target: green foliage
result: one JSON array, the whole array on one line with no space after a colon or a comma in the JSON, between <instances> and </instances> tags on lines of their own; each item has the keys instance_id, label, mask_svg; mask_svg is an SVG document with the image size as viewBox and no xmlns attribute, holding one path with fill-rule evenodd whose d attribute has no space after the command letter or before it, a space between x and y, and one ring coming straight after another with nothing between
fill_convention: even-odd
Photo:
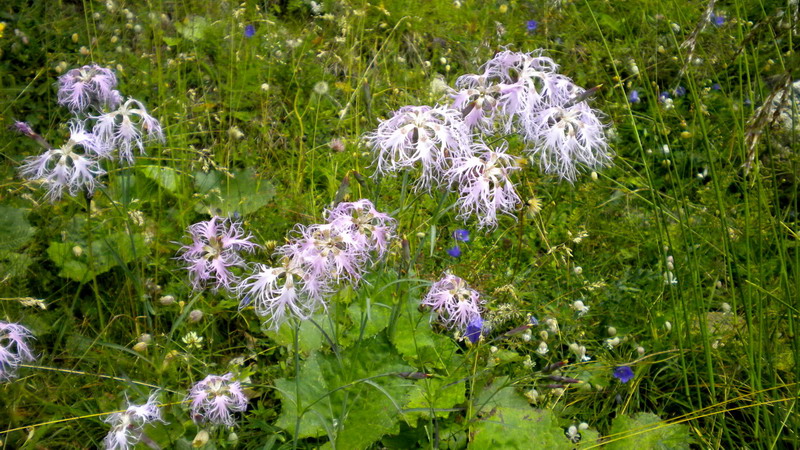
<instances>
[{"instance_id":1,"label":"green foliage","mask_svg":"<svg viewBox=\"0 0 800 450\"><path fill-rule=\"evenodd\" d=\"M664 449L689 449L693 441L690 436L687 426L680 424L666 424L655 414L642 412L631 416L621 415L615 418L611 430L613 440L605 447L614 450L630 449L632 445L641 448Z\"/></svg>"},{"instance_id":2,"label":"green foliage","mask_svg":"<svg viewBox=\"0 0 800 450\"><path fill-rule=\"evenodd\" d=\"M76 242L51 242L47 250L48 257L60 268L59 276L83 283L118 266L123 266L132 261L148 256L150 249L145 243L144 235L138 234L130 235L124 231L96 237L89 243L87 248L83 248Z\"/></svg>"},{"instance_id":3,"label":"green foliage","mask_svg":"<svg viewBox=\"0 0 800 450\"><path fill-rule=\"evenodd\" d=\"M231 215L235 213L244 214L250 214L267 205L275 194L275 189L271 183L258 177L253 169L246 169L241 171L234 171L228 176L216 171L211 171L207 173L198 172L194 175L196 188L199 193L204 195L204 201L196 206L197 212L213 211L218 214L225 215Z\"/></svg>"}]
</instances>

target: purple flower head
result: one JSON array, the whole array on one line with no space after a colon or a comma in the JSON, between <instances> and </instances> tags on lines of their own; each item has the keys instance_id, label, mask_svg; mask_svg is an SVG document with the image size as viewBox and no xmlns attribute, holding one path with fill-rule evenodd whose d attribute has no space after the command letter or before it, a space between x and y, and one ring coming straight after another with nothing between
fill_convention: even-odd
<instances>
[{"instance_id":1,"label":"purple flower head","mask_svg":"<svg viewBox=\"0 0 800 450\"><path fill-rule=\"evenodd\" d=\"M241 223L236 220L214 216L210 220L196 223L190 226L188 230L193 242L179 250L178 258L184 261L187 265L193 288L198 290L207 285L211 285L215 289L223 288L231 290L239 278L231 271L231 267L246 267L246 263L239 253L243 251L251 252L259 246L252 242L252 235L245 233Z\"/></svg>"},{"instance_id":2,"label":"purple flower head","mask_svg":"<svg viewBox=\"0 0 800 450\"><path fill-rule=\"evenodd\" d=\"M476 317L480 318L482 300L478 292L470 288L463 279L451 274L445 274L441 279L433 284L421 304L429 307L438 314L448 328L454 328L465 331L472 320Z\"/></svg>"},{"instance_id":3,"label":"purple flower head","mask_svg":"<svg viewBox=\"0 0 800 450\"><path fill-rule=\"evenodd\" d=\"M633 379L634 375L633 370L628 366L619 366L614 369L613 374L614 378L617 378L620 382L625 383Z\"/></svg>"},{"instance_id":4,"label":"purple flower head","mask_svg":"<svg viewBox=\"0 0 800 450\"><path fill-rule=\"evenodd\" d=\"M106 173L100 166L99 159L107 157L108 151L103 142L94 135L85 131L83 121L71 121L70 126L70 138L65 144L58 148L52 148L39 155L26 158L20 169L20 175L29 180L42 180L48 189L47 198L53 201L59 200L62 196L65 189L73 196L83 189L91 195L99 183L96 178Z\"/></svg>"},{"instance_id":5,"label":"purple flower head","mask_svg":"<svg viewBox=\"0 0 800 450\"><path fill-rule=\"evenodd\" d=\"M477 342L480 338L482 334L483 330L484 320L479 316L475 316L468 324L466 330L465 335L473 344Z\"/></svg>"},{"instance_id":6,"label":"purple flower head","mask_svg":"<svg viewBox=\"0 0 800 450\"><path fill-rule=\"evenodd\" d=\"M281 266L273 268L262 264L257 264L254 273L240 282L237 288L237 292L242 299L240 309L252 303L257 315L264 317L269 328L276 330L292 315L304 320L320 306L325 306L322 296L322 289L317 286L316 290L313 285L315 281L301 264L296 260L283 256Z\"/></svg>"},{"instance_id":7,"label":"purple flower head","mask_svg":"<svg viewBox=\"0 0 800 450\"><path fill-rule=\"evenodd\" d=\"M538 27L538 22L535 20L529 20L528 22L527 20L526 27L528 32L534 32Z\"/></svg>"},{"instance_id":8,"label":"purple flower head","mask_svg":"<svg viewBox=\"0 0 800 450\"><path fill-rule=\"evenodd\" d=\"M473 145L473 152L471 156L454 159L453 166L447 171L445 175L449 183L459 194L458 204L460 211L459 218L465 219L472 215L477 215L479 227L496 227L498 212L512 215L520 200L513 184L509 178L511 172L519 169L514 163L514 157L504 152L508 143L504 142L500 148L492 150L481 141L475 141Z\"/></svg>"},{"instance_id":9,"label":"purple flower head","mask_svg":"<svg viewBox=\"0 0 800 450\"><path fill-rule=\"evenodd\" d=\"M628 99L630 103L639 103L641 100L639 96L638 90L634 90L630 91Z\"/></svg>"},{"instance_id":10,"label":"purple flower head","mask_svg":"<svg viewBox=\"0 0 800 450\"><path fill-rule=\"evenodd\" d=\"M144 435L143 430L146 425L155 422L167 423L162 418L157 402L158 393L154 392L149 397L146 403L141 405L128 404L126 411L116 412L111 414L104 419L105 422L111 425L111 429L104 440L104 445L107 450L125 450L133 448L141 439Z\"/></svg>"},{"instance_id":11,"label":"purple flower head","mask_svg":"<svg viewBox=\"0 0 800 450\"><path fill-rule=\"evenodd\" d=\"M568 181L575 181L579 166L595 169L612 164L604 131L604 126L600 121L595 111L584 101L567 107L557 106L546 108L539 112L531 125L535 127L529 130L528 135L536 137L531 142L534 146L527 151L539 160L539 164L545 172L555 174Z\"/></svg>"},{"instance_id":12,"label":"purple flower head","mask_svg":"<svg viewBox=\"0 0 800 450\"><path fill-rule=\"evenodd\" d=\"M16 376L16 368L22 363L35 361L35 357L29 345L29 340L33 339L32 333L25 327L19 324L0 321L0 381L10 380Z\"/></svg>"},{"instance_id":13,"label":"purple flower head","mask_svg":"<svg viewBox=\"0 0 800 450\"><path fill-rule=\"evenodd\" d=\"M355 202L342 202L333 209L325 213L326 221L332 225L349 245L375 252L379 257L383 257L388 249L390 241L395 237L396 221L387 214L377 211L372 202L367 199L362 199Z\"/></svg>"},{"instance_id":14,"label":"purple flower head","mask_svg":"<svg viewBox=\"0 0 800 450\"><path fill-rule=\"evenodd\" d=\"M228 373L222 376L210 375L194 385L187 396L194 421L199 424L204 423L232 426L236 424L232 413L245 411L248 401L243 393L240 382L231 382L234 374Z\"/></svg>"},{"instance_id":15,"label":"purple flower head","mask_svg":"<svg viewBox=\"0 0 800 450\"><path fill-rule=\"evenodd\" d=\"M465 242L469 242L470 238L469 233L469 231L465 229L458 229L453 232L453 237L458 241Z\"/></svg>"},{"instance_id":16,"label":"purple flower head","mask_svg":"<svg viewBox=\"0 0 800 450\"><path fill-rule=\"evenodd\" d=\"M686 95L686 88L682 87L684 86L679 86L674 89L673 94L677 97L681 97L685 95Z\"/></svg>"},{"instance_id":17,"label":"purple flower head","mask_svg":"<svg viewBox=\"0 0 800 450\"><path fill-rule=\"evenodd\" d=\"M145 142L149 140L164 141L164 135L159 121L148 114L143 104L137 100L129 98L115 110L91 118L98 120L93 128L93 133L99 137L110 148L116 148L118 152L118 160L123 163L134 164L133 147L138 147L140 154L144 154Z\"/></svg>"},{"instance_id":18,"label":"purple flower head","mask_svg":"<svg viewBox=\"0 0 800 450\"><path fill-rule=\"evenodd\" d=\"M27 122L15 121L15 123L10 127L17 132L29 137L35 136L36 134Z\"/></svg>"},{"instance_id":19,"label":"purple flower head","mask_svg":"<svg viewBox=\"0 0 800 450\"><path fill-rule=\"evenodd\" d=\"M462 252L459 246L455 245L447 250L448 255L454 258L458 258L461 256Z\"/></svg>"},{"instance_id":20,"label":"purple flower head","mask_svg":"<svg viewBox=\"0 0 800 450\"><path fill-rule=\"evenodd\" d=\"M250 24L246 25L244 31L244 35L246 38L250 38L254 36L256 31L254 26L255 25Z\"/></svg>"},{"instance_id":21,"label":"purple flower head","mask_svg":"<svg viewBox=\"0 0 800 450\"><path fill-rule=\"evenodd\" d=\"M440 106L406 106L393 113L392 117L381 122L374 132L366 134L366 139L375 152L375 176L399 171L419 166L421 173L416 187L427 189L438 183L451 158L467 153L469 140L465 127L458 111Z\"/></svg>"},{"instance_id":22,"label":"purple flower head","mask_svg":"<svg viewBox=\"0 0 800 450\"><path fill-rule=\"evenodd\" d=\"M370 247L365 243L345 234L335 225L329 224L317 224L306 227L298 225L295 232L300 235L290 243L278 249L278 253L297 261L308 275L307 280L314 280L316 285L306 287L314 292L318 289L324 290L330 285L346 280L356 284L362 277L369 254Z\"/></svg>"},{"instance_id":23,"label":"purple flower head","mask_svg":"<svg viewBox=\"0 0 800 450\"><path fill-rule=\"evenodd\" d=\"M59 77L58 104L68 107L72 113L82 112L91 106L98 109L109 108L115 108L119 103L121 98L119 92L113 89L117 86L117 80L112 70L92 64L71 70Z\"/></svg>"}]
</instances>

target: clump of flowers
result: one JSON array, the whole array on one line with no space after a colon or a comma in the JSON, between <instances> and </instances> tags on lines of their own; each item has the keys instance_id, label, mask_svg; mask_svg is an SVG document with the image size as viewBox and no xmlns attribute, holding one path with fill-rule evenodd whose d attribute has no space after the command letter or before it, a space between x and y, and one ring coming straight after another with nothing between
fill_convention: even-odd
<instances>
[{"instance_id":1,"label":"clump of flowers","mask_svg":"<svg viewBox=\"0 0 800 450\"><path fill-rule=\"evenodd\" d=\"M103 420L112 426L104 441L105 448L109 450L126 450L132 448L138 443L143 440L150 440L145 435L143 430L145 425L156 422L166 423L162 418L160 409L157 404L157 397L158 393L154 392L149 397L145 404L139 405L129 404L125 411L112 413Z\"/></svg>"},{"instance_id":2,"label":"clump of flowers","mask_svg":"<svg viewBox=\"0 0 800 450\"><path fill-rule=\"evenodd\" d=\"M472 323L473 327L481 317L481 306L483 302L478 292L470 288L464 280L447 272L441 279L432 285L426 296L422 299L421 304L431 308L448 328L459 330L463 332L468 330L468 326ZM472 331L469 335L474 337L476 332Z\"/></svg>"},{"instance_id":3,"label":"clump of flowers","mask_svg":"<svg viewBox=\"0 0 800 450\"><path fill-rule=\"evenodd\" d=\"M239 277L230 270L234 267L246 268L246 263L240 252L253 252L259 246L251 241L252 235L246 234L241 223L234 219L214 216L209 220L196 223L190 226L187 230L192 238L192 244L181 247L178 258L186 263L193 288L197 290L209 285L216 289L223 288L232 290Z\"/></svg>"},{"instance_id":4,"label":"clump of flowers","mask_svg":"<svg viewBox=\"0 0 800 450\"><path fill-rule=\"evenodd\" d=\"M15 377L17 367L22 363L35 361L35 357L29 345L29 340L34 338L32 334L26 327L18 324L0 321L0 381L5 381Z\"/></svg>"},{"instance_id":5,"label":"clump of flowers","mask_svg":"<svg viewBox=\"0 0 800 450\"><path fill-rule=\"evenodd\" d=\"M271 328L276 329L289 317L294 316L303 319L326 305L324 295L332 292L337 284L345 283L356 284L360 281L369 264L384 256L394 235L396 225L395 220L386 214L379 212L369 200L364 199L354 202L344 202L325 213L326 223L307 226L297 226L294 239L275 250L281 264L276 267L258 263L253 274L243 280L237 287L238 294L242 299L240 307L252 305L258 315L264 317Z\"/></svg>"},{"instance_id":6,"label":"clump of flowers","mask_svg":"<svg viewBox=\"0 0 800 450\"><path fill-rule=\"evenodd\" d=\"M50 144L27 124L23 122L16 122L13 129L34 140L45 148L44 154L27 158L20 168L21 176L31 181L42 180L48 190L46 197L51 201L58 201L66 190L72 197L83 191L92 196L95 189L103 184L98 179L108 172L101 165L102 159L117 159L121 162L129 165L134 163L133 148L138 148L143 155L146 141L164 141L164 135L159 121L147 113L146 109L140 101L130 98L123 102L123 97L117 89L117 78L111 69L93 64L70 70L59 78L58 103L67 107L75 117L69 122L70 138L62 147L56 147Z\"/></svg>"},{"instance_id":7,"label":"clump of flowers","mask_svg":"<svg viewBox=\"0 0 800 450\"><path fill-rule=\"evenodd\" d=\"M194 421L198 423L206 423L231 426L235 424L233 413L246 411L248 401L243 392L239 381L230 381L234 378L232 372L221 376L215 375L209 375L194 385L187 396Z\"/></svg>"}]
</instances>

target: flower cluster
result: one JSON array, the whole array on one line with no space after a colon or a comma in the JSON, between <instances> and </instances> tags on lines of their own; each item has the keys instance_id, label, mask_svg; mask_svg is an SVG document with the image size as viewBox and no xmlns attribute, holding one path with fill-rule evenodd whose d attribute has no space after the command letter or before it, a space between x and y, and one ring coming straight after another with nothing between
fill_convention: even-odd
<instances>
[{"instance_id":1,"label":"flower cluster","mask_svg":"<svg viewBox=\"0 0 800 450\"><path fill-rule=\"evenodd\" d=\"M145 437L143 430L146 425L155 422L167 423L162 418L160 409L157 403L157 397L158 393L154 392L149 397L146 403L142 405L129 404L125 411L117 412L111 414L103 420L112 426L104 441L105 448L109 450L126 450L132 448Z\"/></svg>"},{"instance_id":2,"label":"flower cluster","mask_svg":"<svg viewBox=\"0 0 800 450\"><path fill-rule=\"evenodd\" d=\"M237 381L232 381L233 373L228 373L222 376L209 375L193 386L186 399L190 402L191 413L195 422L230 426L234 425L233 413L245 411L248 401L242 390L241 384Z\"/></svg>"},{"instance_id":3,"label":"flower cluster","mask_svg":"<svg viewBox=\"0 0 800 450\"><path fill-rule=\"evenodd\" d=\"M16 369L20 363L31 362L35 360L34 356L31 349L28 344L28 340L33 338L31 332L24 326L17 324L0 321L0 381L8 380L16 376Z\"/></svg>"},{"instance_id":4,"label":"flower cluster","mask_svg":"<svg viewBox=\"0 0 800 450\"><path fill-rule=\"evenodd\" d=\"M265 318L270 327L276 329L291 315L304 318L320 308L325 308L324 295L332 292L336 284L347 283L357 284L362 277L368 264L374 261L374 255L380 258L386 253L390 241L394 235L395 221L387 214L379 212L369 200L363 199L358 201L342 203L325 213L326 222L305 227L298 225L295 231L296 236L288 243L275 250L281 264L275 267L257 263L255 272L240 283L237 289L241 299L241 308L252 304L257 314Z\"/></svg>"},{"instance_id":5,"label":"flower cluster","mask_svg":"<svg viewBox=\"0 0 800 450\"><path fill-rule=\"evenodd\" d=\"M197 290L207 285L211 285L214 289L224 288L230 290L234 289L234 284L240 280L230 269L234 267L246 268L246 262L240 254L241 251L251 252L259 246L252 242L252 235L246 234L241 223L236 220L214 216L209 220L196 223L189 227L188 231L192 239L192 243L180 248L178 258L186 263L193 288Z\"/></svg>"},{"instance_id":6,"label":"flower cluster","mask_svg":"<svg viewBox=\"0 0 800 450\"><path fill-rule=\"evenodd\" d=\"M463 220L475 214L481 227L496 227L499 214L512 214L521 201L509 174L518 169L515 157L506 152L508 144L496 135L518 134L526 144L526 153L537 160L543 171L554 174L570 182L575 180L580 166L594 169L611 164L611 160L602 122L585 100L592 93L574 84L570 78L558 73L558 65L540 52L523 53L504 50L483 65L479 74L466 74L459 77L451 90L452 104L445 106L405 106L394 112L389 119L381 121L376 129L364 136L374 153L375 177L413 168L420 172L415 184L417 189L445 188L460 195L457 203ZM486 137L499 144L488 147Z\"/></svg>"},{"instance_id":7,"label":"flower cluster","mask_svg":"<svg viewBox=\"0 0 800 450\"><path fill-rule=\"evenodd\" d=\"M143 154L146 141L164 141L164 135L159 121L148 114L143 104L132 98L125 100L118 90L114 89L117 85L117 78L112 70L95 65L89 65L69 71L59 78L58 103L67 107L75 117L69 122L70 138L61 148L52 146L26 123L18 121L14 127L18 132L34 140L47 149L43 154L26 158L20 169L21 177L31 180L42 180L48 190L46 197L53 202L59 200L65 190L73 197L83 190L90 196L100 184L97 178L107 173L101 166L102 159L115 159L124 164L133 164L134 160L132 148L137 148Z\"/></svg>"},{"instance_id":8,"label":"flower cluster","mask_svg":"<svg viewBox=\"0 0 800 450\"><path fill-rule=\"evenodd\" d=\"M439 281L435 282L421 302L422 305L430 307L439 317L448 328L455 328L472 336L479 335L483 323L481 319L481 307L482 301L478 292L470 288L464 280L447 272Z\"/></svg>"}]
</instances>

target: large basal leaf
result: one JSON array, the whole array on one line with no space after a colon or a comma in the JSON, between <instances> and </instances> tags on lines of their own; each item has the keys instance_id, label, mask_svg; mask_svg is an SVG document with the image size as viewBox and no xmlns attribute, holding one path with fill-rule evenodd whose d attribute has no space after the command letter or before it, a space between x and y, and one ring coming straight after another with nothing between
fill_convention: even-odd
<instances>
[{"instance_id":1,"label":"large basal leaf","mask_svg":"<svg viewBox=\"0 0 800 450\"><path fill-rule=\"evenodd\" d=\"M24 210L4 205L0 205L0 250L13 251L18 249L26 244L32 237L35 230L24 217L25 213Z\"/></svg>"},{"instance_id":2,"label":"large basal leaf","mask_svg":"<svg viewBox=\"0 0 800 450\"><path fill-rule=\"evenodd\" d=\"M106 272L117 265L124 264L148 255L150 250L145 244L144 238L141 234L129 235L123 232L119 232L95 239L91 245L91 250L83 248L77 249L77 244L73 242L52 242L47 250L48 256L60 269L59 276L81 282L86 282L95 276Z\"/></svg>"},{"instance_id":3,"label":"large basal leaf","mask_svg":"<svg viewBox=\"0 0 800 450\"><path fill-rule=\"evenodd\" d=\"M557 424L555 416L550 411L532 408L525 399L510 386L507 379L504 377L497 380L479 395L474 404L477 411L477 417L471 433L469 448L478 450L494 448L511 449L574 449L573 443L565 436L564 429Z\"/></svg>"},{"instance_id":4,"label":"large basal leaf","mask_svg":"<svg viewBox=\"0 0 800 450\"><path fill-rule=\"evenodd\" d=\"M437 334L432 330L429 313L419 313L416 309L408 314L401 314L396 321L392 342L405 359L415 366L421 368L429 367L443 369L456 351L457 347L450 337Z\"/></svg>"},{"instance_id":5,"label":"large basal leaf","mask_svg":"<svg viewBox=\"0 0 800 450\"><path fill-rule=\"evenodd\" d=\"M143 174L148 178L152 180L162 188L174 194L179 189L180 174L174 169L169 167L155 166L141 166L140 169Z\"/></svg>"},{"instance_id":6,"label":"large basal leaf","mask_svg":"<svg viewBox=\"0 0 800 450\"><path fill-rule=\"evenodd\" d=\"M609 442L605 449L612 450L625 450L633 447L643 449L689 449L692 441L687 425L678 424L668 424L655 414L642 412L632 416L622 415L615 418L612 423L611 434L608 438Z\"/></svg>"},{"instance_id":7,"label":"large basal leaf","mask_svg":"<svg viewBox=\"0 0 800 450\"><path fill-rule=\"evenodd\" d=\"M409 392L413 387L413 382L394 375L399 372L411 371L383 335L361 341L342 351L339 358L332 354L314 353L300 368L298 379L282 379L275 382L283 406L277 425L300 438L328 436L335 444L335 448L346 449L357 449L366 448L384 435L397 430L400 411ZM299 416L299 429L295 427Z\"/></svg>"},{"instance_id":8,"label":"large basal leaf","mask_svg":"<svg viewBox=\"0 0 800 450\"><path fill-rule=\"evenodd\" d=\"M418 418L447 417L456 406L463 405L466 399L466 384L463 375L460 371L457 375L446 378L429 378L419 380L411 393L409 400L405 407L407 411L404 418L410 426L415 426Z\"/></svg>"},{"instance_id":9,"label":"large basal leaf","mask_svg":"<svg viewBox=\"0 0 800 450\"><path fill-rule=\"evenodd\" d=\"M215 214L226 215L231 215L235 213L244 214L249 214L267 205L275 195L275 187L268 181L262 179L255 174L254 170L249 168L241 171L236 170L232 171L232 177L228 177L216 171L211 171L207 173L199 172L195 174L195 184L198 191L206 197L204 203L198 204L196 208L197 212L206 213L210 211Z\"/></svg>"}]
</instances>

